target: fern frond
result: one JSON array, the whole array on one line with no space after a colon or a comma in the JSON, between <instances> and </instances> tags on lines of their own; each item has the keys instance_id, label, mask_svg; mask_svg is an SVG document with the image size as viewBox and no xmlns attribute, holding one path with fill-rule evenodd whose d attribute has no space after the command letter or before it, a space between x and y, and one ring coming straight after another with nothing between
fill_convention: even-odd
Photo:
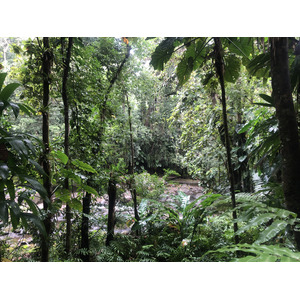
<instances>
[{"instance_id":1,"label":"fern frond","mask_svg":"<svg viewBox=\"0 0 300 300\"><path fill-rule=\"evenodd\" d=\"M233 246L224 247L220 249L206 252L204 256L211 254L218 253L235 252L239 251L240 252L251 253L252 255L240 258L236 258L232 261L249 262L253 261L268 262L285 262L289 261L294 262L300 262L300 252L295 252L288 248L274 245L240 244Z\"/></svg>"}]
</instances>

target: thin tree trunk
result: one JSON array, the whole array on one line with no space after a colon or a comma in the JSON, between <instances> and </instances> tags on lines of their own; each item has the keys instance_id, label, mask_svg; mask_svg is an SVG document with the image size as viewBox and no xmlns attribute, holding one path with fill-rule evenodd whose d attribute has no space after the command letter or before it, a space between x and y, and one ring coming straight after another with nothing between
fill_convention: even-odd
<instances>
[{"instance_id":1,"label":"thin tree trunk","mask_svg":"<svg viewBox=\"0 0 300 300\"><path fill-rule=\"evenodd\" d=\"M3 242L4 241L0 240L0 262L2 262L2 252ZM0 191L0 201L5 201L5 195L4 191Z\"/></svg>"},{"instance_id":2,"label":"thin tree trunk","mask_svg":"<svg viewBox=\"0 0 300 300\"><path fill-rule=\"evenodd\" d=\"M291 89L289 72L288 49L288 38L270 38L271 48L271 66L272 88L272 96L275 102L276 114L279 124L279 132L281 143L282 167L282 178L285 201L287 208L296 213L300 218L300 154L298 130ZM295 237L298 250L300 250L300 233L295 230Z\"/></svg>"},{"instance_id":3,"label":"thin tree trunk","mask_svg":"<svg viewBox=\"0 0 300 300\"><path fill-rule=\"evenodd\" d=\"M90 214L90 212L91 194L87 192L84 198L83 199L83 212L81 228L81 247L84 251L81 255L81 259L85 262L89 262L90 260L89 247L89 220L87 216L85 216Z\"/></svg>"},{"instance_id":4,"label":"thin tree trunk","mask_svg":"<svg viewBox=\"0 0 300 300\"><path fill-rule=\"evenodd\" d=\"M226 97L224 79L224 64L222 56L222 47L221 43L220 38L214 38L215 44L215 63L217 74L218 75L222 93L222 99L221 97L222 107L223 122L225 138L225 143L227 158L228 172L230 183L231 198L233 211L234 231L236 233L238 230L237 219L237 215L235 210L236 206L235 191L234 174L231 157L231 149L228 128L227 114L226 107ZM235 243L238 244L239 240L238 236L235 233Z\"/></svg>"},{"instance_id":5,"label":"thin tree trunk","mask_svg":"<svg viewBox=\"0 0 300 300\"><path fill-rule=\"evenodd\" d=\"M106 246L109 246L110 242L114 239L114 234L115 218L115 214L116 194L116 183L111 174L110 177L110 179L108 185L109 206L108 211L108 218L107 231Z\"/></svg>"},{"instance_id":6,"label":"thin tree trunk","mask_svg":"<svg viewBox=\"0 0 300 300\"><path fill-rule=\"evenodd\" d=\"M70 61L71 57L71 51L73 43L73 38L69 37L68 47L67 50L66 59L63 59L64 69L63 73L62 90L62 96L64 107L64 121L65 125L64 148L64 153L69 157L69 135L70 131L69 120L69 104L67 92L67 82L68 78ZM65 251L68 256L70 252L71 242L71 218L72 216L70 206L66 203L66 240ZM68 190L69 188L69 181L66 177L64 184L64 188ZM65 169L69 169L69 164L67 164ZM62 41L62 50L63 48L63 39Z\"/></svg>"},{"instance_id":7,"label":"thin tree trunk","mask_svg":"<svg viewBox=\"0 0 300 300\"><path fill-rule=\"evenodd\" d=\"M131 109L127 93L126 95L127 104L128 110L128 118L130 134L130 150L131 154L130 167L129 173L133 176L132 177L130 181L130 186L129 186L133 201L134 205L134 213L136 221L139 221L140 219L138 212L137 205L137 200L135 184L134 171L135 162L134 161L134 148L133 139L132 126L131 113ZM139 233L139 231L136 232Z\"/></svg>"},{"instance_id":8,"label":"thin tree trunk","mask_svg":"<svg viewBox=\"0 0 300 300\"><path fill-rule=\"evenodd\" d=\"M50 80L49 78L51 70L51 64L52 56L50 50L49 42L49 38L45 37L43 39L44 51L42 59L43 89L43 110L42 108L43 123L42 127L44 151L43 154L42 166L46 175L43 176L43 185L47 192L48 197L50 201L51 195L50 167L49 158L50 149L49 140L49 104L50 84ZM43 209L46 214L44 221L47 237L42 237L42 242L41 246L42 256L41 258L43 262L47 262L49 259L49 238L51 227L51 216L48 210L49 207L47 202L43 200Z\"/></svg>"}]
</instances>

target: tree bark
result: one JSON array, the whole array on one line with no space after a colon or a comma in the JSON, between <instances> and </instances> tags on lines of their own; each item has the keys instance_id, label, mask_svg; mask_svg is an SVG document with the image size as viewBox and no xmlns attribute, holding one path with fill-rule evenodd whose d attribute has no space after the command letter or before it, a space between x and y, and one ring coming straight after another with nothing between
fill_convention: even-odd
<instances>
[{"instance_id":1,"label":"tree bark","mask_svg":"<svg viewBox=\"0 0 300 300\"><path fill-rule=\"evenodd\" d=\"M43 86L43 104L42 115L43 119L42 130L43 137L42 137L44 149L43 156L42 164L43 170L47 174L43 176L43 185L47 192L48 197L51 202L51 191L50 170L49 155L50 151L49 138L49 106L50 84L50 80L49 78L51 70L51 66L52 56L49 44L49 38L45 37L43 39L44 52L42 58L42 64ZM41 260L45 262L49 261L49 237L51 229L51 216L48 210L49 206L47 202L44 199L43 204L43 209L46 214L44 221L47 237L42 237L42 241L41 246L42 255Z\"/></svg>"},{"instance_id":2,"label":"tree bark","mask_svg":"<svg viewBox=\"0 0 300 300\"><path fill-rule=\"evenodd\" d=\"M80 255L83 262L88 262L90 261L89 246L89 220L87 216L84 215L90 215L90 212L91 194L87 192L84 198L83 199L83 212L81 228L81 247L84 251L85 252Z\"/></svg>"},{"instance_id":3,"label":"tree bark","mask_svg":"<svg viewBox=\"0 0 300 300\"><path fill-rule=\"evenodd\" d=\"M235 191L234 174L231 157L231 150L229 134L228 127L227 115L226 106L226 97L224 79L224 64L222 56L222 47L221 43L220 38L214 38L215 46L215 65L221 88L222 94L221 103L222 101L222 108L223 122L225 139L225 143L227 158L228 172L230 183L231 200L232 202L233 214L232 212L233 218L234 232L236 233L238 230L238 226L236 221L237 219L237 215L235 210L236 206ZM239 238L235 233L235 243L238 244L239 242Z\"/></svg>"},{"instance_id":4,"label":"tree bark","mask_svg":"<svg viewBox=\"0 0 300 300\"><path fill-rule=\"evenodd\" d=\"M288 38L277 38L270 38L271 50L271 66L272 88L272 96L275 102L276 114L279 124L279 132L281 143L282 167L282 179L285 202L288 209L296 213L299 218L300 214L300 154L298 130L291 89L289 72L288 49ZM295 231L295 238L298 250L300 250L300 233Z\"/></svg>"},{"instance_id":5,"label":"tree bark","mask_svg":"<svg viewBox=\"0 0 300 300\"><path fill-rule=\"evenodd\" d=\"M138 212L137 203L136 189L135 187L134 168L135 164L134 159L134 150L133 137L132 128L131 113L131 109L127 93L126 95L127 104L128 110L128 118L130 134L130 150L131 154L130 167L129 172L132 176L131 180L129 182L130 186L129 187L133 201L134 205L134 213L136 221L138 222L140 219ZM139 231L136 232L139 234Z\"/></svg>"},{"instance_id":6,"label":"tree bark","mask_svg":"<svg viewBox=\"0 0 300 300\"><path fill-rule=\"evenodd\" d=\"M69 104L67 90L67 84L70 66L71 53L73 42L73 38L69 37L68 47L67 50L66 59L63 59L64 70L63 71L62 92L62 96L64 107L64 121L65 125L64 146L64 152L69 158L69 135L70 131L69 120ZM65 251L68 256L70 252L71 242L71 218L72 216L70 206L66 203L66 240ZM66 177L64 184L65 189L69 190L69 181ZM67 170L69 167L69 162L66 166ZM63 48L63 39L62 41L62 50Z\"/></svg>"},{"instance_id":7,"label":"tree bark","mask_svg":"<svg viewBox=\"0 0 300 300\"><path fill-rule=\"evenodd\" d=\"M111 174L110 179L108 185L109 206L108 211L108 218L107 231L106 246L109 246L110 242L114 239L114 234L115 218L115 214L116 194L116 183Z\"/></svg>"}]
</instances>

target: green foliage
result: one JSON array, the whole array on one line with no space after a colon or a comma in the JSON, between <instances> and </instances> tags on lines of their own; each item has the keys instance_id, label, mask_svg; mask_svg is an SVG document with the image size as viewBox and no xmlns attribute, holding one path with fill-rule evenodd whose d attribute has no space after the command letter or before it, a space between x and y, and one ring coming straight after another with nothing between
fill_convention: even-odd
<instances>
[{"instance_id":1,"label":"green foliage","mask_svg":"<svg viewBox=\"0 0 300 300\"><path fill-rule=\"evenodd\" d=\"M259 77L265 78L269 77L270 67L270 53L263 53L256 56L251 60L247 66L247 68L250 74L251 75L255 76L261 78Z\"/></svg>"},{"instance_id":2,"label":"green foliage","mask_svg":"<svg viewBox=\"0 0 300 300\"><path fill-rule=\"evenodd\" d=\"M164 192L165 188L163 180L157 175L153 174L154 175L151 175L146 171L135 175L135 185L137 196L141 198L153 199L157 200L160 196Z\"/></svg>"},{"instance_id":3,"label":"green foliage","mask_svg":"<svg viewBox=\"0 0 300 300\"><path fill-rule=\"evenodd\" d=\"M248 59L250 59L249 58L253 51L253 42L252 38L248 37L234 37L230 38L226 38L229 42L228 48L230 52L240 56L242 56Z\"/></svg>"},{"instance_id":4,"label":"green foliage","mask_svg":"<svg viewBox=\"0 0 300 300\"><path fill-rule=\"evenodd\" d=\"M167 63L173 53L175 48L178 44L178 42L180 42L184 39L180 38L171 37L163 40L158 47L157 47L152 55L151 62L150 62L153 67L158 70L163 70L165 63Z\"/></svg>"},{"instance_id":5,"label":"green foliage","mask_svg":"<svg viewBox=\"0 0 300 300\"><path fill-rule=\"evenodd\" d=\"M84 171L92 173L97 173L97 171L92 167L88 164L81 161L77 159L73 160L70 162L78 168Z\"/></svg>"},{"instance_id":6,"label":"green foliage","mask_svg":"<svg viewBox=\"0 0 300 300\"><path fill-rule=\"evenodd\" d=\"M43 199L48 200L46 191L39 181L29 174L33 173L29 166L34 166L38 172L40 169L35 161L29 158L37 152L33 144L25 135L12 133L6 130L6 128L0 128L3 135L0 140L3 150L7 153L1 158L0 167L0 174L1 178L0 191L0 218L5 226L10 222L15 230L20 224L26 228L28 227L28 222L32 222L42 235L47 235L40 216L39 211L34 203L30 200L31 194L21 190L20 187L26 187L30 190L38 192ZM4 112L8 107L12 108L16 118L19 112L19 108L17 104L10 101L12 95L16 88L21 85L14 83L9 84L3 88L3 84L7 74L3 72L0 76L0 83L1 87L0 94L1 105L0 116L1 120L5 117ZM24 212L22 207L25 203L29 206L27 208L33 213ZM16 193L18 201L16 203Z\"/></svg>"},{"instance_id":7,"label":"green foliage","mask_svg":"<svg viewBox=\"0 0 300 300\"><path fill-rule=\"evenodd\" d=\"M180 177L181 175L177 172L173 170L169 169L164 169L164 173L165 173L162 178L162 179L166 181L168 178L168 177L174 175L172 176L176 176Z\"/></svg>"},{"instance_id":8,"label":"green foliage","mask_svg":"<svg viewBox=\"0 0 300 300\"><path fill-rule=\"evenodd\" d=\"M239 252L250 253L251 255L241 257L232 259L232 261L239 262L300 262L300 252L293 251L288 248L275 245L261 245L251 244L253 245L245 244L236 244L238 245L224 247L220 249L212 251L208 251L204 256L216 253Z\"/></svg>"},{"instance_id":9,"label":"green foliage","mask_svg":"<svg viewBox=\"0 0 300 300\"><path fill-rule=\"evenodd\" d=\"M224 62L225 64L225 68L224 79L225 81L233 83L236 82L240 75L241 63L239 58L232 54L227 56L226 57Z\"/></svg>"},{"instance_id":10,"label":"green foliage","mask_svg":"<svg viewBox=\"0 0 300 300\"><path fill-rule=\"evenodd\" d=\"M299 221L295 213L289 211L283 208L270 205L269 198L262 194L253 194L241 193L236 195L237 204L236 209L238 216L237 220L239 229L236 233L238 235L243 239L243 234L254 229L258 231L253 244L274 243L274 241L284 243L290 243L291 235L291 230ZM230 207L230 198L228 197L224 199L220 199L214 203L214 207L218 207L218 210L223 210L228 214L228 207Z\"/></svg>"},{"instance_id":11,"label":"green foliage","mask_svg":"<svg viewBox=\"0 0 300 300\"><path fill-rule=\"evenodd\" d=\"M253 108L251 118L244 126L240 128L239 133L240 134L247 132L247 141L244 147L247 147L249 154L249 158L260 173L264 172L268 179L274 177L280 168L281 164L280 151L280 142L277 119L274 113L274 103L273 98L265 94L260 94L260 97L268 103L257 103L259 106Z\"/></svg>"}]
</instances>

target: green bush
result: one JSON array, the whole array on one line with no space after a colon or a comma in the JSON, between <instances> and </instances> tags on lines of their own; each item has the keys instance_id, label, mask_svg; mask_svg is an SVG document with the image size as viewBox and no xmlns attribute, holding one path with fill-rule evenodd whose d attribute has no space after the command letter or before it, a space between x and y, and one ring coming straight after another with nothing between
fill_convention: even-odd
<instances>
[{"instance_id":1,"label":"green bush","mask_svg":"<svg viewBox=\"0 0 300 300\"><path fill-rule=\"evenodd\" d=\"M135 178L135 182L137 195L141 200L141 198L145 198L157 200L160 196L160 195L164 193L165 189L164 182L157 174L151 175L146 171L144 172L136 175Z\"/></svg>"}]
</instances>

